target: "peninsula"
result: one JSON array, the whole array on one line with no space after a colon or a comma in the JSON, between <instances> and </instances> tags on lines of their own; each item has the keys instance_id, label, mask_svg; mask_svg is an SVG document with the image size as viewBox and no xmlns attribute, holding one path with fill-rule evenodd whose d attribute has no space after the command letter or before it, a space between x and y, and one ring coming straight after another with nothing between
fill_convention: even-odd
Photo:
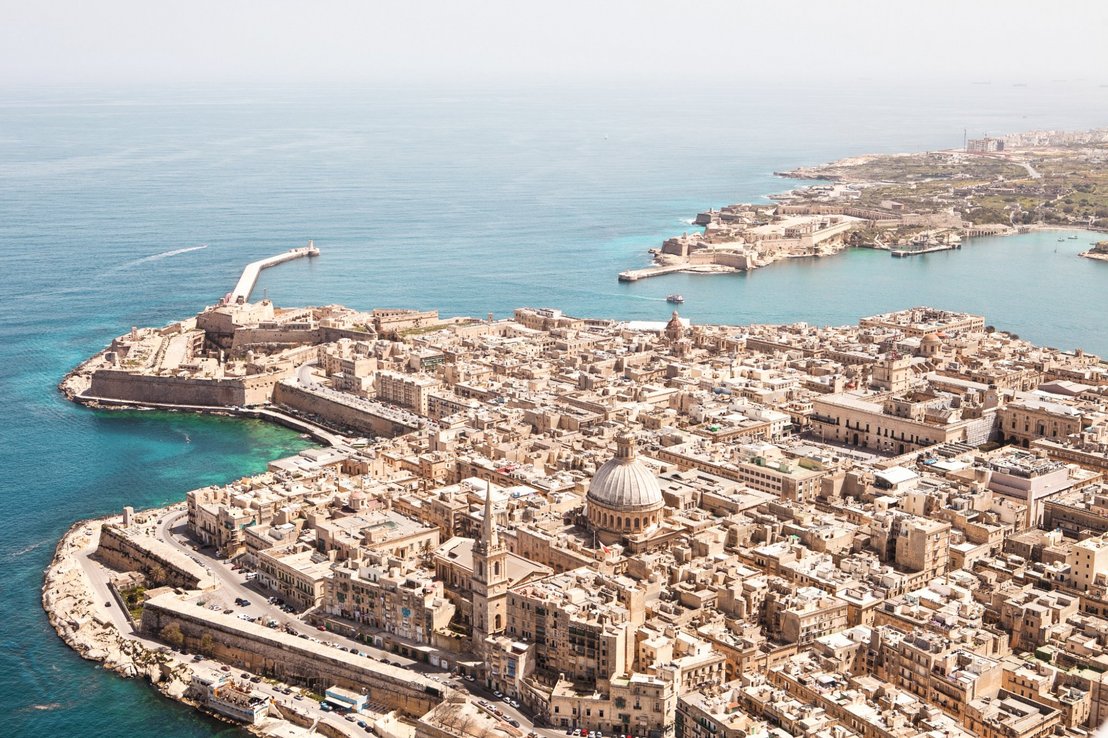
<instances>
[{"instance_id":1,"label":"peninsula","mask_svg":"<svg viewBox=\"0 0 1108 738\"><path fill-rule=\"evenodd\" d=\"M83 656L259 734L434 738L633 736L637 738L930 738L1086 736L1108 717L1108 366L1084 351L1038 347L986 324L985 317L922 307L864 318L855 326L693 325L678 315L659 323L577 318L549 308L518 308L509 319L442 319L432 310L278 306L231 298L163 328L132 328L65 378L60 387L72 401L100 408L162 408L256 416L310 432L326 445L270 462L265 473L192 491L181 504L75 524L62 541L44 579L43 605L59 635Z\"/></svg>"},{"instance_id":2,"label":"peninsula","mask_svg":"<svg viewBox=\"0 0 1108 738\"><path fill-rule=\"evenodd\" d=\"M1034 228L1076 228L1108 231L1108 128L1080 133L1039 131L967 141L963 149L912 154L872 155L776 173L787 178L818 180L817 184L770 196L772 203L736 204L698 214L694 222L704 230L671 238L654 250L652 266L620 272L619 281L632 281L679 271L708 273L747 271L784 259L829 256L854 246L886 250L897 258L961 248L963 239L976 236L1012 234Z\"/></svg>"}]
</instances>

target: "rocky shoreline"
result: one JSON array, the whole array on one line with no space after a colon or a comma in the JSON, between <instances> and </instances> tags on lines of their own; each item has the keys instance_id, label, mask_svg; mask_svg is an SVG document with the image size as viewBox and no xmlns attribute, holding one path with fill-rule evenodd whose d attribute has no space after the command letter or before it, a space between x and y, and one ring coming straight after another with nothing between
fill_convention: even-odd
<instances>
[{"instance_id":1,"label":"rocky shoreline","mask_svg":"<svg viewBox=\"0 0 1108 738\"><path fill-rule=\"evenodd\" d=\"M1090 249L1081 253L1080 256L1091 259L1108 262L1108 240L1097 243L1092 249Z\"/></svg>"},{"instance_id":2,"label":"rocky shoreline","mask_svg":"<svg viewBox=\"0 0 1108 738\"><path fill-rule=\"evenodd\" d=\"M62 537L56 547L54 556L45 571L42 592L42 606L51 625L61 639L84 659L98 663L105 669L125 678L143 678L164 696L198 710L222 722L235 725L257 735L266 734L252 726L238 723L207 709L187 695L193 671L172 652L164 653L156 646L137 638L124 635L110 617L106 617L98 604L100 600L78 559L99 540L100 528L112 518L78 521ZM119 602L113 602L110 608L120 608Z\"/></svg>"}]
</instances>

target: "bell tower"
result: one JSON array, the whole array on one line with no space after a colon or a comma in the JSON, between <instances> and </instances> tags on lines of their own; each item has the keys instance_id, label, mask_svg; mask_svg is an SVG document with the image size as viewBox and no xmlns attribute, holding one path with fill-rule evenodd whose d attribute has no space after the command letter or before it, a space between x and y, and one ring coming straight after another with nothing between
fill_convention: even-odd
<instances>
[{"instance_id":1,"label":"bell tower","mask_svg":"<svg viewBox=\"0 0 1108 738\"><path fill-rule=\"evenodd\" d=\"M506 629L508 580L507 571L507 548L499 539L493 508L491 484L486 487L483 524L480 538L473 545L473 575L471 584L473 616L472 634L474 650L479 654L483 653L484 643L487 636L502 632Z\"/></svg>"}]
</instances>

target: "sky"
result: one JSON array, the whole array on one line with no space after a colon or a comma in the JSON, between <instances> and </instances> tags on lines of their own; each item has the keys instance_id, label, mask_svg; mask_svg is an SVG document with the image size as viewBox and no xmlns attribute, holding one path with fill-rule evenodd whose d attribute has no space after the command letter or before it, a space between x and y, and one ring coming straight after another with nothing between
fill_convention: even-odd
<instances>
[{"instance_id":1,"label":"sky","mask_svg":"<svg viewBox=\"0 0 1108 738\"><path fill-rule=\"evenodd\" d=\"M379 82L575 82L810 80L859 79L922 81L962 80L1029 83L1065 80L1095 87L1108 83L1108 48L1102 37L1108 25L1108 2L1019 0L836 1L618 2L563 0L540 2L489 0L483 2L300 0L0 0L0 86L165 84Z\"/></svg>"}]
</instances>

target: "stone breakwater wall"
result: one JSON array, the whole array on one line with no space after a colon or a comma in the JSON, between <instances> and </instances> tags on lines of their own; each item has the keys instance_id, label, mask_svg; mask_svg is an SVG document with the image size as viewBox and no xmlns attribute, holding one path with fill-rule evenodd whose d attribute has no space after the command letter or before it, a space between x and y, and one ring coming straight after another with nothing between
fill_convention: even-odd
<instances>
[{"instance_id":1,"label":"stone breakwater wall","mask_svg":"<svg viewBox=\"0 0 1108 738\"><path fill-rule=\"evenodd\" d=\"M269 401L276 383L291 374L291 370L280 372L225 379L210 379L136 374L122 370L100 369L92 374L90 387L82 394L89 399L104 399L164 405L235 406L262 404Z\"/></svg>"},{"instance_id":2,"label":"stone breakwater wall","mask_svg":"<svg viewBox=\"0 0 1108 738\"><path fill-rule=\"evenodd\" d=\"M155 539L147 537L133 538L124 530L113 524L102 525L99 543L95 554L96 558L107 566L118 571L141 571L157 585L165 584L176 587L205 590L214 586L214 582L205 568L180 552Z\"/></svg>"},{"instance_id":3,"label":"stone breakwater wall","mask_svg":"<svg viewBox=\"0 0 1108 738\"><path fill-rule=\"evenodd\" d=\"M256 673L273 677L290 684L302 685L320 693L330 686L336 685L358 691L367 690L370 700L414 718L422 716L442 701L448 688L420 674L327 646L204 608L169 593L148 600L143 609L142 630L148 634L158 634L168 625L175 624L180 628L187 650L208 655L221 662Z\"/></svg>"}]
</instances>

